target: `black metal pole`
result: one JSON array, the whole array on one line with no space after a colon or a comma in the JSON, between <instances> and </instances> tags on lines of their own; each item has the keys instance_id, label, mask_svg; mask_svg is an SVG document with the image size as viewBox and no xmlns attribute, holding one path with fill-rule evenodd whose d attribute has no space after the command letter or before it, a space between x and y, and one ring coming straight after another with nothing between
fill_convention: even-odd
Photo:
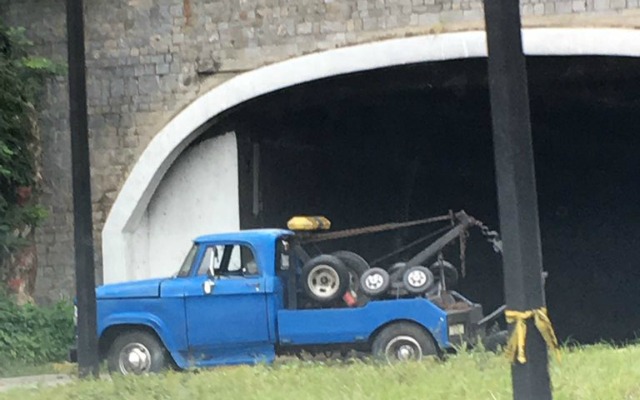
<instances>
[{"instance_id":1,"label":"black metal pole","mask_svg":"<svg viewBox=\"0 0 640 400\"><path fill-rule=\"evenodd\" d=\"M95 273L92 227L92 214L87 114L83 6L82 0L67 0L67 28L68 50L70 118L72 165L72 176L74 215L74 234L75 256L76 288L78 315L78 338L77 349L79 376L85 377L91 374L98 377L99 369L98 346L96 324Z\"/></svg>"},{"instance_id":2,"label":"black metal pole","mask_svg":"<svg viewBox=\"0 0 640 400\"><path fill-rule=\"evenodd\" d=\"M537 309L545 305L542 277L542 257L539 227L537 197L531 131L528 89L525 59L522 46L519 4L518 0L484 0L488 49L488 65L497 187L501 230L503 238L503 251L505 294L508 309L518 311ZM545 343L532 320L527 320L526 350L527 362L523 364L515 363L512 368L512 379L514 399L523 400L544 400L552 398L548 368L548 355Z\"/></svg>"}]
</instances>

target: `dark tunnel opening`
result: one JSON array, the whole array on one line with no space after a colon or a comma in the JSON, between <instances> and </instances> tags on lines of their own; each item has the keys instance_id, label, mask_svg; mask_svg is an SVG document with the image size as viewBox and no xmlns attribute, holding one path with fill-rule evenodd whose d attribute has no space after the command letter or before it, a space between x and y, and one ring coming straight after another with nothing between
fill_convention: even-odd
<instances>
[{"instance_id":1,"label":"dark tunnel opening","mask_svg":"<svg viewBox=\"0 0 640 400\"><path fill-rule=\"evenodd\" d=\"M337 229L427 217L461 209L498 229L498 223L486 59L470 59L396 67L331 78L294 87L258 98L235 109L219 121L217 130L235 130L239 143L241 227L283 227L291 216L301 214L325 214ZM640 326L640 315L631 308L640 301L640 274L637 265L640 254L640 225L635 224L640 202L638 188L640 135L636 134L640 118L639 84L640 61L632 58L598 57L528 57L529 83L544 263L549 275L546 285L548 307L561 341L570 338L586 343L604 339L618 341L633 339ZM458 290L484 305L487 312L503 303L502 265L500 259L475 231L469 239L467 255L467 275ZM413 229L321 244L322 250L354 249L370 261L418 237L425 229Z\"/></svg>"}]
</instances>

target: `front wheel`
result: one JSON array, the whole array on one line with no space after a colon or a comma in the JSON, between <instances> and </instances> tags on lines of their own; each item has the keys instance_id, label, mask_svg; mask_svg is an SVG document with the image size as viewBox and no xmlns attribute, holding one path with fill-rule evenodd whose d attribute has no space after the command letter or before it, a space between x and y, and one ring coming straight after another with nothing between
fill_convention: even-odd
<instances>
[{"instance_id":1,"label":"front wheel","mask_svg":"<svg viewBox=\"0 0 640 400\"><path fill-rule=\"evenodd\" d=\"M162 371L167 366L167 357L164 347L154 335L143 331L131 331L122 334L115 339L109 350L108 357L108 368L110 373L115 373L125 375L140 375L148 373L154 373Z\"/></svg>"},{"instance_id":2,"label":"front wheel","mask_svg":"<svg viewBox=\"0 0 640 400\"><path fill-rule=\"evenodd\" d=\"M385 327L375 338L372 344L372 354L377 358L391 363L396 362L419 361L426 357L438 355L438 349L432 337L421 327L413 323L405 322L398 322Z\"/></svg>"}]
</instances>

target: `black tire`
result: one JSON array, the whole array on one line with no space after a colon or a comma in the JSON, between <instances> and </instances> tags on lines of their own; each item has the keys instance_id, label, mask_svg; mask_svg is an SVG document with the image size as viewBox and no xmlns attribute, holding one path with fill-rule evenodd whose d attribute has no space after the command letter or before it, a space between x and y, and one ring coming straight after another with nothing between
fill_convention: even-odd
<instances>
[{"instance_id":1,"label":"black tire","mask_svg":"<svg viewBox=\"0 0 640 400\"><path fill-rule=\"evenodd\" d=\"M505 347L506 347L509 337L509 333L506 329L489 335L484 338L482 342L485 350L496 353L497 352Z\"/></svg>"},{"instance_id":2,"label":"black tire","mask_svg":"<svg viewBox=\"0 0 640 400\"><path fill-rule=\"evenodd\" d=\"M409 294L404 288L402 280L402 274L403 270L406 265L406 262L398 262L389 267L388 271L390 278L390 285L389 294L394 297L403 297Z\"/></svg>"},{"instance_id":3,"label":"black tire","mask_svg":"<svg viewBox=\"0 0 640 400\"><path fill-rule=\"evenodd\" d=\"M108 369L111 374L133 375L137 375L160 372L168 366L168 358L167 353L163 345L154 334L143 331L129 331L123 333L116 337L109 349L107 359ZM131 363L131 357L137 357L140 362L137 367Z\"/></svg>"},{"instance_id":4,"label":"black tire","mask_svg":"<svg viewBox=\"0 0 640 400\"><path fill-rule=\"evenodd\" d=\"M429 290L435 282L433 273L425 267L419 266L414 266L407 269L403 275L403 286L410 294L423 294Z\"/></svg>"},{"instance_id":5,"label":"black tire","mask_svg":"<svg viewBox=\"0 0 640 400\"><path fill-rule=\"evenodd\" d=\"M360 282L361 277L370 267L369 263L362 257L354 252L346 251L338 251L331 254L341 259L350 272L350 288L356 293L357 299L357 305L361 306L367 303L369 299L362 289Z\"/></svg>"},{"instance_id":6,"label":"black tire","mask_svg":"<svg viewBox=\"0 0 640 400\"><path fill-rule=\"evenodd\" d=\"M387 270L389 274L392 279L392 281L397 280L401 281L402 274L401 271L406 265L407 264L403 262L399 262L394 264ZM400 279L397 278L399 277Z\"/></svg>"},{"instance_id":7,"label":"black tire","mask_svg":"<svg viewBox=\"0 0 640 400\"><path fill-rule=\"evenodd\" d=\"M367 295L371 297L376 297L381 295L385 293L389 287L390 281L388 273L384 269L378 268L371 268L362 275L360 279L360 285L363 292Z\"/></svg>"},{"instance_id":8,"label":"black tire","mask_svg":"<svg viewBox=\"0 0 640 400\"><path fill-rule=\"evenodd\" d=\"M358 274L359 277L365 272L370 269L369 263L362 257L356 253L348 251L338 251L331 254L342 260L346 267Z\"/></svg>"},{"instance_id":9,"label":"black tire","mask_svg":"<svg viewBox=\"0 0 640 400\"><path fill-rule=\"evenodd\" d=\"M445 279L445 284L447 288L454 287L452 286L456 285L459 279L459 275L457 270L452 264L448 262L443 260L442 262L438 261L431 265L430 270L433 274L437 282L441 279L441 270L443 270Z\"/></svg>"},{"instance_id":10,"label":"black tire","mask_svg":"<svg viewBox=\"0 0 640 400\"><path fill-rule=\"evenodd\" d=\"M438 347L429 333L423 328L414 323L406 322L396 322L382 329L375 337L372 343L372 353L375 358L389 362L408 361L410 360L419 361L427 357L439 355Z\"/></svg>"},{"instance_id":11,"label":"black tire","mask_svg":"<svg viewBox=\"0 0 640 400\"><path fill-rule=\"evenodd\" d=\"M349 273L347 268L343 262L337 257L332 255L320 255L310 259L303 267L300 279L306 295L313 300L322 303L329 303L343 296L349 286Z\"/></svg>"}]
</instances>

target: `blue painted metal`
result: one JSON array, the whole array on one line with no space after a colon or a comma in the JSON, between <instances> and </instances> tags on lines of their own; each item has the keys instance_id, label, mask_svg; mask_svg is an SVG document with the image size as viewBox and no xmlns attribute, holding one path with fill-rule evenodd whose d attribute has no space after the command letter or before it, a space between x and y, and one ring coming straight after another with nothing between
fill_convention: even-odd
<instances>
[{"instance_id":1,"label":"blue painted metal","mask_svg":"<svg viewBox=\"0 0 640 400\"><path fill-rule=\"evenodd\" d=\"M428 330L441 348L451 347L448 338L447 314L427 300L422 298L373 301L363 307L353 308L327 309L292 310L278 310L278 326L280 342L289 345L311 345L348 343L368 341L373 333L382 326L394 321L402 320L415 322Z\"/></svg>"},{"instance_id":2,"label":"blue painted metal","mask_svg":"<svg viewBox=\"0 0 640 400\"><path fill-rule=\"evenodd\" d=\"M195 277L185 280L185 306L187 325L187 334L190 353L198 360L207 360L221 357L230 352L237 353L238 356L254 352L256 348L262 348L266 345L275 342L275 337L270 337L268 328L267 299L267 293L265 289L265 279L261 277L232 277L215 280L215 286L211 294L204 294L203 286L208 277Z\"/></svg>"},{"instance_id":3,"label":"blue painted metal","mask_svg":"<svg viewBox=\"0 0 640 400\"><path fill-rule=\"evenodd\" d=\"M126 325L141 325L152 329L156 333L179 366L186 369L189 365L185 357L188 348L183 298L157 298L143 299L137 298L135 299L99 299L97 305L97 328L98 338L102 336L108 328Z\"/></svg>"},{"instance_id":4,"label":"blue painted metal","mask_svg":"<svg viewBox=\"0 0 640 400\"><path fill-rule=\"evenodd\" d=\"M159 286L166 278L160 279L152 279L121 283L113 285L107 285L101 286L96 289L96 297L102 299L131 298L151 298L160 296Z\"/></svg>"},{"instance_id":5,"label":"blue painted metal","mask_svg":"<svg viewBox=\"0 0 640 400\"><path fill-rule=\"evenodd\" d=\"M366 342L379 327L394 321L413 321L428 330L441 348L450 347L446 313L423 298L373 301L359 308L300 310L284 310L283 283L276 273L276 241L283 236L292 236L293 232L285 230L265 229L201 236L193 241L199 248L189 276L129 282L102 286L97 289L98 307L98 336L102 335L109 327L121 325L145 325L156 332L179 367L203 366L271 362L275 359L275 346L298 345L313 345ZM260 274L254 277L232 276L215 278L213 292L205 294L203 286L209 277L195 275L208 245L241 244L249 247L254 251Z\"/></svg>"}]
</instances>

